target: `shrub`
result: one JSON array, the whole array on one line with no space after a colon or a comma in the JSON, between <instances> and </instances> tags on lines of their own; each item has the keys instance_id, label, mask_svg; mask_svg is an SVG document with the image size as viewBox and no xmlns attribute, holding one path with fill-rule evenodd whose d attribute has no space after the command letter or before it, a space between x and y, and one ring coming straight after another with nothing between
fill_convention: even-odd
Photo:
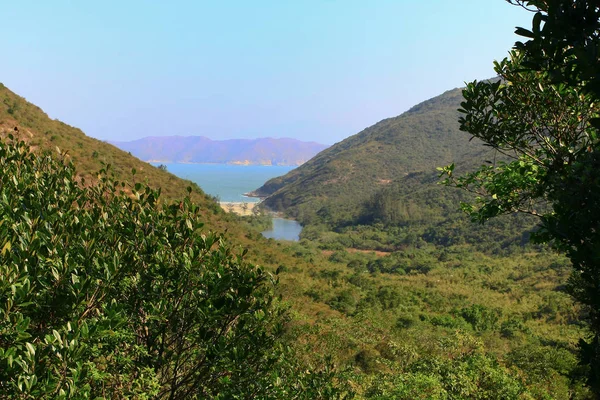
<instances>
[{"instance_id":1,"label":"shrub","mask_svg":"<svg viewBox=\"0 0 600 400\"><path fill-rule=\"evenodd\" d=\"M408 329L414 326L418 321L414 316L410 315L403 315L399 317L398 318L396 322L396 328L401 329Z\"/></svg>"},{"instance_id":2,"label":"shrub","mask_svg":"<svg viewBox=\"0 0 600 400\"><path fill-rule=\"evenodd\" d=\"M501 335L506 338L514 338L520 331L525 333L529 332L528 328L524 325L522 320L514 316L506 320L501 323L500 330Z\"/></svg>"},{"instance_id":3,"label":"shrub","mask_svg":"<svg viewBox=\"0 0 600 400\"><path fill-rule=\"evenodd\" d=\"M357 295L351 290L345 289L340 292L326 303L332 308L339 311L345 314L350 315L354 312L358 303Z\"/></svg>"},{"instance_id":4,"label":"shrub","mask_svg":"<svg viewBox=\"0 0 600 400\"><path fill-rule=\"evenodd\" d=\"M127 185L112 180L103 172L90 188L76 183L74 166L32 153L24 142L10 142L0 145L0 398L130 398L168 397L172 399L255 396L289 398L301 394L298 383L305 378L305 386L331 388L328 372L309 375L298 372L278 342L284 320L282 311L273 304L273 281L270 274L245 262L242 255L234 254L220 235L202 232L199 209L187 198L174 205L159 205L159 192L136 183L128 196L122 191ZM317 395L309 390L306 396Z\"/></svg>"},{"instance_id":5,"label":"shrub","mask_svg":"<svg viewBox=\"0 0 600 400\"><path fill-rule=\"evenodd\" d=\"M460 311L460 316L466 321L471 324L475 331L484 331L493 329L496 325L500 316L500 311L486 307L486 306L475 304L471 306L464 308Z\"/></svg>"},{"instance_id":6,"label":"shrub","mask_svg":"<svg viewBox=\"0 0 600 400\"><path fill-rule=\"evenodd\" d=\"M440 315L431 317L429 321L432 325L455 329L464 329L468 326L463 319L459 317L457 318L450 315Z\"/></svg>"}]
</instances>

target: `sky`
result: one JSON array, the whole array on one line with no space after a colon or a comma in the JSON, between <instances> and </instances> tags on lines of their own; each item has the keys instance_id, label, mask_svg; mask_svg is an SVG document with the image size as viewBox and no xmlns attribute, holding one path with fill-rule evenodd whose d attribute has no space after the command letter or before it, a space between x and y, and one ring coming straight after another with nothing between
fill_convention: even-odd
<instances>
[{"instance_id":1,"label":"sky","mask_svg":"<svg viewBox=\"0 0 600 400\"><path fill-rule=\"evenodd\" d=\"M102 140L132 140L146 136L199 135L217 139L271 137L289 137L331 145L383 119L401 114L412 106L472 80L494 77L493 61L504 58L516 40L515 26L530 27L531 14L502 0L212 0L111 0L95 1L65 0L23 0L2 2L3 35L0 41L4 53L0 65L0 83L42 108L51 117L82 129L87 134Z\"/></svg>"}]
</instances>

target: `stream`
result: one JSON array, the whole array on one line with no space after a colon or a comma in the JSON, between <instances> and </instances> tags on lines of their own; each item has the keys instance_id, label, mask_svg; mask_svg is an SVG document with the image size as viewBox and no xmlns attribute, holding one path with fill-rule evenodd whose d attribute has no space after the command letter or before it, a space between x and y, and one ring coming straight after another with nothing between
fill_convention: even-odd
<instances>
[{"instance_id":1,"label":"stream","mask_svg":"<svg viewBox=\"0 0 600 400\"><path fill-rule=\"evenodd\" d=\"M287 219L279 218L273 218L273 224L272 229L262 232L262 235L266 238L272 238L277 240L299 241L299 236L302 230L302 226L296 221Z\"/></svg>"}]
</instances>

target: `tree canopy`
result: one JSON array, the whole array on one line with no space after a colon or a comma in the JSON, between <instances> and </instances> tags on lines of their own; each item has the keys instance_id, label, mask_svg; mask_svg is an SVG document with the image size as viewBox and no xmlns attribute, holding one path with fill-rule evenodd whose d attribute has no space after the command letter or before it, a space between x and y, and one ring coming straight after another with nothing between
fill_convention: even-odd
<instances>
[{"instance_id":1,"label":"tree canopy","mask_svg":"<svg viewBox=\"0 0 600 400\"><path fill-rule=\"evenodd\" d=\"M501 214L522 212L540 217L540 229L536 236L538 240L550 242L558 249L565 252L573 264L573 272L569 285L570 293L587 308L583 318L588 322L592 333L588 340L581 340L580 360L588 366L588 383L600 395L600 229L600 182L597 177L599 163L598 120L600 110L598 78L600 74L598 54L600 25L600 9L596 1L550 0L530 1L508 0L534 12L531 30L518 27L516 32L529 40L517 43L508 58L494 65L500 79L469 83L463 93L460 122L461 128L497 151L498 157L474 172L458 177L454 176L454 164L442 169L446 184L453 185L478 194L473 203L462 205L475 221L484 222Z\"/></svg>"},{"instance_id":2,"label":"tree canopy","mask_svg":"<svg viewBox=\"0 0 600 400\"><path fill-rule=\"evenodd\" d=\"M93 186L77 179L72 164L59 161L47 154L35 154L23 141L0 141L0 294L0 398L160 398L177 399L200 398L329 398L337 396L331 384L330 371L306 373L296 367L294 358L280 340L286 315L272 294L276 281L268 272L245 261L243 252L235 254L220 235L203 231L199 208L187 198L173 204L162 204L158 192L138 183L130 186L110 178L107 171L102 170Z\"/></svg>"}]
</instances>

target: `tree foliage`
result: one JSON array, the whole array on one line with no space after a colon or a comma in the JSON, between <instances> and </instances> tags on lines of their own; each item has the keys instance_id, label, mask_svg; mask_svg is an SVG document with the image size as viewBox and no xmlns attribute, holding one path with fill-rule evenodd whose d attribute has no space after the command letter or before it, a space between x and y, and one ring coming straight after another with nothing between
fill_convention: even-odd
<instances>
[{"instance_id":1,"label":"tree foliage","mask_svg":"<svg viewBox=\"0 0 600 400\"><path fill-rule=\"evenodd\" d=\"M597 117L599 109L589 94L585 94L580 88L553 83L549 75L543 72L523 71L523 54L513 50L511 57L495 64L495 71L499 74L500 80L469 83L463 92L465 99L459 111L464 115L459 118L461 129L484 141L486 145L498 151L502 158L453 181L460 187L478 193L477 207L464 206L476 221L482 222L502 214L517 212L524 212L540 216L546 213L551 189L560 184L557 180L569 174L571 167L586 154L590 153L597 140L597 134L590 122ZM443 170L454 179L452 165Z\"/></svg>"},{"instance_id":2,"label":"tree foliage","mask_svg":"<svg viewBox=\"0 0 600 400\"><path fill-rule=\"evenodd\" d=\"M234 254L220 235L203 232L198 207L187 198L169 206L160 203L159 192L138 183L130 187L111 178L102 170L95 185L88 186L76 179L73 165L54 160L51 156L32 153L26 143L9 140L0 144L0 328L0 398L160 398L177 399L200 398L330 398L338 395L331 382L332 370L309 374L300 372L280 338L285 318L273 295L274 279L269 273L244 261L243 254Z\"/></svg>"},{"instance_id":3,"label":"tree foliage","mask_svg":"<svg viewBox=\"0 0 600 400\"><path fill-rule=\"evenodd\" d=\"M469 83L463 92L465 100L461 105L461 128L497 151L501 156L499 161L492 161L475 172L458 177L454 176L452 165L442 169L446 183L477 193L476 202L462 205L475 221L484 222L501 214L523 212L540 216L540 230L536 236L538 240L550 242L570 258L574 268L569 286L571 294L586 307L587 318L593 337L581 343L581 361L589 367L588 383L600 395L600 207L600 182L597 177L599 143L598 139L599 95L600 6L596 1L570 0L547 0L529 1L511 0L511 4L518 4L535 12L531 30L517 27L517 33L529 40L524 43L518 42L508 58L494 65L500 80Z\"/></svg>"},{"instance_id":4,"label":"tree foliage","mask_svg":"<svg viewBox=\"0 0 600 400\"><path fill-rule=\"evenodd\" d=\"M524 66L530 70L547 72L553 81L583 88L587 92L593 93L597 99L600 94L600 77L598 73L600 69L600 33L599 29L600 11L600 6L596 0L507 0L509 3L520 6L534 13L531 29L517 28L516 33L528 40L524 42L515 42L515 48L525 54Z\"/></svg>"}]
</instances>

